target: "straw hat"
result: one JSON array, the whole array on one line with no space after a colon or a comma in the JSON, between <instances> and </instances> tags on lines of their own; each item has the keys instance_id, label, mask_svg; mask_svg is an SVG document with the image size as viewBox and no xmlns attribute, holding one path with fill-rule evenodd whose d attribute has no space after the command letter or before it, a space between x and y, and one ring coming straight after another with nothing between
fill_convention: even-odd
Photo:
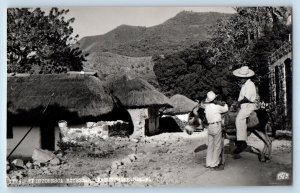
<instances>
[{"instance_id":1,"label":"straw hat","mask_svg":"<svg viewBox=\"0 0 300 193\"><path fill-rule=\"evenodd\" d=\"M209 91L207 94L207 99L206 97L205 102L209 103L210 102L214 100L217 96L213 91Z\"/></svg>"},{"instance_id":2,"label":"straw hat","mask_svg":"<svg viewBox=\"0 0 300 193\"><path fill-rule=\"evenodd\" d=\"M238 77L246 78L247 77L251 77L255 74L253 70L249 69L249 68L248 66L244 66L240 68L233 71L233 75L237 76Z\"/></svg>"}]
</instances>

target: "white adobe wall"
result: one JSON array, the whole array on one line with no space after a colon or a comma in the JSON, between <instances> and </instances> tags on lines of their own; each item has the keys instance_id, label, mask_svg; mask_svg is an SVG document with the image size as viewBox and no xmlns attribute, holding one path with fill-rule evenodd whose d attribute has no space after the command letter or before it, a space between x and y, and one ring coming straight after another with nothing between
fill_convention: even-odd
<instances>
[{"instance_id":1,"label":"white adobe wall","mask_svg":"<svg viewBox=\"0 0 300 193\"><path fill-rule=\"evenodd\" d=\"M136 138L140 138L145 136L145 119L149 118L148 117L148 112L147 108L143 108L141 109L127 109L131 117L134 127L134 129L133 134L129 137Z\"/></svg>"}]
</instances>

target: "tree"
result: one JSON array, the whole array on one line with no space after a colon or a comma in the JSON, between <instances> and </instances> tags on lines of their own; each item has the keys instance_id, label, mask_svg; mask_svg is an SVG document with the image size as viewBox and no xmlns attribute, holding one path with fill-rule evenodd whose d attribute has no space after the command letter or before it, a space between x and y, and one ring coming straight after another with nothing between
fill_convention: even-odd
<instances>
[{"instance_id":1,"label":"tree","mask_svg":"<svg viewBox=\"0 0 300 193\"><path fill-rule=\"evenodd\" d=\"M196 99L201 100L205 98L208 91L212 90L221 95L223 99L231 103L236 96L231 90L233 86L228 77L231 73L230 71L214 64L209 61L210 57L212 57L208 51L208 42L201 42L182 51L169 54L163 57L158 57L160 56L153 57L154 63L154 70L160 87L163 92L169 96L177 94L181 94L195 100Z\"/></svg>"},{"instance_id":2,"label":"tree","mask_svg":"<svg viewBox=\"0 0 300 193\"><path fill-rule=\"evenodd\" d=\"M267 101L269 93L264 91L268 90L269 81L268 74L268 66L269 68L268 58L270 54L280 47L285 41L288 41L290 27L286 26L287 19L292 9L285 7L235 7L237 13L232 15L228 20L222 20L218 22L214 31L213 32L213 36L209 50L212 54L210 61L216 65L223 66L223 69L233 70L242 66L247 65L255 71L256 75L256 81L260 91L261 97Z\"/></svg>"},{"instance_id":3,"label":"tree","mask_svg":"<svg viewBox=\"0 0 300 193\"><path fill-rule=\"evenodd\" d=\"M43 74L54 73L62 73L71 70L82 70L82 62L86 61L79 48L73 47L73 44L77 42L78 35L72 38L73 29L70 24L74 22L74 18L69 19L65 19L65 15L69 12L69 10L53 8L47 14L39 8L33 9L24 8L20 9L16 8L11 8L7 10L8 25L7 28L7 49L8 69L8 73L39 73Z\"/></svg>"},{"instance_id":4,"label":"tree","mask_svg":"<svg viewBox=\"0 0 300 193\"><path fill-rule=\"evenodd\" d=\"M237 12L228 18L224 18L218 21L212 32L213 36L211 40L194 45L179 52L172 53L164 57L153 57L154 63L154 70L160 86L164 92L170 95L177 94L182 94L193 99L199 99L204 98L207 92L211 90L221 95L226 102L230 104L237 99L240 88L236 83L236 78L232 75L232 71L244 65L247 65L254 70L257 75L255 81L259 87L260 95L263 100L267 101L269 92L267 92L269 83L268 72L268 59L269 55L281 46L283 42L288 40L289 28L285 24L291 9L283 7L235 7Z\"/></svg>"}]
</instances>

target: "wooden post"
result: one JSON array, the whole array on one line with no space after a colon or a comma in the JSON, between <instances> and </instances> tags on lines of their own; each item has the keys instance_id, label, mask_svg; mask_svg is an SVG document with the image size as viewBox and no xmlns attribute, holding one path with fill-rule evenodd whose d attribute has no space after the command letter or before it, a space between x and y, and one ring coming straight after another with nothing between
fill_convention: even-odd
<instances>
[{"instance_id":1,"label":"wooden post","mask_svg":"<svg viewBox=\"0 0 300 193\"><path fill-rule=\"evenodd\" d=\"M149 119L149 135L154 135L158 133L159 133L159 122L158 109L154 107L149 107L148 111Z\"/></svg>"}]
</instances>

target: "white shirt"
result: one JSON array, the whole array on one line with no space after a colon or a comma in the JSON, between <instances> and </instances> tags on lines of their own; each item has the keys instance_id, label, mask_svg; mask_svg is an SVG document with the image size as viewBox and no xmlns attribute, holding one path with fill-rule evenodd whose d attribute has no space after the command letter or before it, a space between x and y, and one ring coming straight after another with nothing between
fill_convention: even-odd
<instances>
[{"instance_id":1,"label":"white shirt","mask_svg":"<svg viewBox=\"0 0 300 193\"><path fill-rule=\"evenodd\" d=\"M206 105L205 110L206 118L208 123L212 123L221 121L221 113L224 113L228 111L228 105L226 104L223 106L218 105L211 103Z\"/></svg>"},{"instance_id":2,"label":"white shirt","mask_svg":"<svg viewBox=\"0 0 300 193\"><path fill-rule=\"evenodd\" d=\"M254 102L255 102L257 96L255 84L249 79L242 85L242 88L241 88L239 96L238 101L241 101L245 96L249 101Z\"/></svg>"}]
</instances>

